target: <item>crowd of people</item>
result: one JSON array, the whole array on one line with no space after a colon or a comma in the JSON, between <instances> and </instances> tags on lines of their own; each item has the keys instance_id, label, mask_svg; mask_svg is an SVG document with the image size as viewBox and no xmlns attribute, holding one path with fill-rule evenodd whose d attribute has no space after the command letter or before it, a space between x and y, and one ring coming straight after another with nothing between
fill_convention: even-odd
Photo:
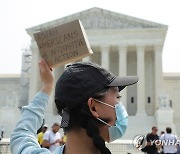
<instances>
[{"instance_id":1,"label":"crowd of people","mask_svg":"<svg viewBox=\"0 0 180 154\"><path fill-rule=\"evenodd\" d=\"M166 131L161 131L159 136L158 134L158 127L154 126L152 127L152 131L146 135L147 146L146 144L146 146L142 151L148 154L180 154L180 142L178 142L178 139L176 135L172 134L172 129L169 127L166 128ZM59 133L60 125L59 123L54 123L51 128L52 129L48 130L48 125L45 124L41 129L41 131L37 134L37 138L38 142L42 148L46 148L50 150L50 152L54 152L58 146L64 145L66 143L67 137L65 131L63 136Z\"/></svg>"},{"instance_id":2,"label":"crowd of people","mask_svg":"<svg viewBox=\"0 0 180 154\"><path fill-rule=\"evenodd\" d=\"M170 127L166 127L166 132L162 131L161 132L159 136L158 133L158 127L154 126L153 125L151 133L149 133L146 135L146 139L147 143L146 146L141 150L144 152L148 154L180 154L180 143L177 137L177 136L172 133L172 129Z\"/></svg>"},{"instance_id":3,"label":"crowd of people","mask_svg":"<svg viewBox=\"0 0 180 154\"><path fill-rule=\"evenodd\" d=\"M37 138L38 142L42 148L46 148L50 150L49 151L53 153L56 149L58 147L65 144L65 143L67 139L65 132L63 136L62 137L60 133L59 132L60 128L60 124L58 123L54 123L51 128L52 129L48 130L48 125L46 125L46 124L42 126L41 131L37 134Z\"/></svg>"}]
</instances>

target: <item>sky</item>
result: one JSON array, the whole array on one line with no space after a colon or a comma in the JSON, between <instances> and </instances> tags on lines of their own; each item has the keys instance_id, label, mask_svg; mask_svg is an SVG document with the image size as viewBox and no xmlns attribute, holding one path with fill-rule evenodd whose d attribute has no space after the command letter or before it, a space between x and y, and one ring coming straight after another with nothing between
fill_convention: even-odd
<instances>
[{"instance_id":1,"label":"sky","mask_svg":"<svg viewBox=\"0 0 180 154\"><path fill-rule=\"evenodd\" d=\"M30 36L26 33L25 29L44 23L75 13L94 7L97 7L131 16L155 22L163 24L168 25L168 30L163 50L163 72L180 72L180 45L179 41L180 31L180 22L179 17L180 13L179 4L179 0L91 0L87 1L81 0L1 0L0 7L0 74L17 74L21 73L22 53L23 49L28 48L30 44Z\"/></svg>"}]
</instances>

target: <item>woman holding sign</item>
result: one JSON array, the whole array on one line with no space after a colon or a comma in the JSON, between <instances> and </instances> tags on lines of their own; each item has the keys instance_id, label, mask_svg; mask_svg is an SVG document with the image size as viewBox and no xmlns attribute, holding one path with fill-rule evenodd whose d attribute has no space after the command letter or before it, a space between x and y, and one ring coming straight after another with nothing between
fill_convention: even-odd
<instances>
[{"instance_id":1,"label":"woman holding sign","mask_svg":"<svg viewBox=\"0 0 180 154\"><path fill-rule=\"evenodd\" d=\"M127 86L136 83L139 79L136 77L125 77L123 78L117 77L98 65L93 63L81 62L77 62L67 67L56 83L55 94L55 102L59 113L62 117L61 125L67 134L67 141L65 145L56 149L55 154L111 154L110 150L105 145L105 141L111 142L121 137L125 132L127 126L128 116L126 110L119 100L120 97L119 92ZM53 88L53 77L51 72L45 61L41 60L39 63L41 77L43 84L43 86L40 92L38 92L30 104L22 109L22 116L11 136L11 150L13 154L50 154L49 150L40 147L36 139L36 131L41 125L44 117L45 109L49 101L49 97Z\"/></svg>"}]
</instances>

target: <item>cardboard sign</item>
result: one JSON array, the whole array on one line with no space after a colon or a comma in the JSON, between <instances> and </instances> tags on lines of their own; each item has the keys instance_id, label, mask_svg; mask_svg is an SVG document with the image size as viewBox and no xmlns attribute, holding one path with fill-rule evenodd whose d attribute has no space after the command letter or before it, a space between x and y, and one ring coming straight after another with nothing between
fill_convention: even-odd
<instances>
[{"instance_id":1,"label":"cardboard sign","mask_svg":"<svg viewBox=\"0 0 180 154\"><path fill-rule=\"evenodd\" d=\"M62 65L79 60L93 53L92 51L89 43L84 29L80 21L81 20L75 20L68 23L52 28L45 30L39 32L34 34L34 37L37 43L40 53L41 57L45 59L49 66L54 67Z\"/></svg>"}]
</instances>

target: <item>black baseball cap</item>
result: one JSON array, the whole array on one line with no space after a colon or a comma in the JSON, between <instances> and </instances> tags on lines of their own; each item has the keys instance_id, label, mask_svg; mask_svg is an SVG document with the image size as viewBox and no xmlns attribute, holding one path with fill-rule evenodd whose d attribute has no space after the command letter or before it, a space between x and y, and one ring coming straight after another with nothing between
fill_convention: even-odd
<instances>
[{"instance_id":1,"label":"black baseball cap","mask_svg":"<svg viewBox=\"0 0 180 154\"><path fill-rule=\"evenodd\" d=\"M66 109L66 111L71 112L72 109L81 105L83 104L81 103L86 103L88 99L97 93L108 87L118 87L120 92L123 89L127 86L137 83L139 79L138 78L137 76L116 77L116 76L107 70L103 68L99 65L91 62L77 62L67 66L65 70L59 78L56 84L55 91L55 101L61 109Z\"/></svg>"}]
</instances>

